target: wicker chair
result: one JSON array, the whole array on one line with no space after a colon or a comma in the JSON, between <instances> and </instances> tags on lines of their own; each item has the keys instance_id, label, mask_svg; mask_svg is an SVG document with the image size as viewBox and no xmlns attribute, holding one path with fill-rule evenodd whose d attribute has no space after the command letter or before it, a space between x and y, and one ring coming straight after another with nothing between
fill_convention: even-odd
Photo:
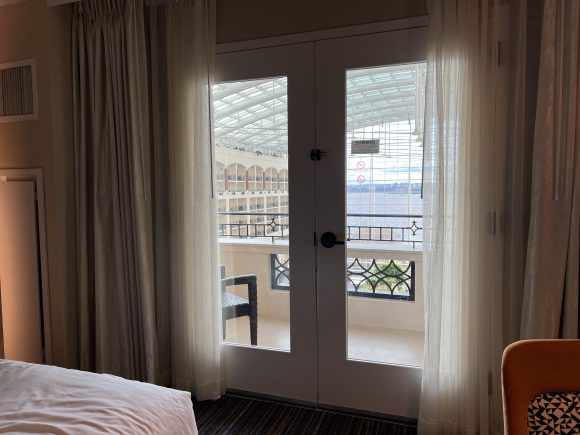
<instances>
[{"instance_id":1,"label":"wicker chair","mask_svg":"<svg viewBox=\"0 0 580 435\"><path fill-rule=\"evenodd\" d=\"M222 309L223 333L224 341L226 336L226 320L244 316L249 316L250 322L250 340L252 346L257 346L257 323L258 319L257 306L257 279L256 275L242 275L225 278L225 267L221 266L221 273ZM247 285L248 291L248 300L227 291L227 287L236 285Z\"/></svg>"}]
</instances>

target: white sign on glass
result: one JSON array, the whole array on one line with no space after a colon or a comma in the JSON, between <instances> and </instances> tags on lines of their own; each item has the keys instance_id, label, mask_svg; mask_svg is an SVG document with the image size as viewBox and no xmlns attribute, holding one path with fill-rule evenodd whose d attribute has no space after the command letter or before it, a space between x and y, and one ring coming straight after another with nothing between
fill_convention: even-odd
<instances>
[{"instance_id":1,"label":"white sign on glass","mask_svg":"<svg viewBox=\"0 0 580 435\"><path fill-rule=\"evenodd\" d=\"M379 139L369 139L365 140L351 140L351 155L358 154L374 154L379 153L380 147L380 143Z\"/></svg>"}]
</instances>

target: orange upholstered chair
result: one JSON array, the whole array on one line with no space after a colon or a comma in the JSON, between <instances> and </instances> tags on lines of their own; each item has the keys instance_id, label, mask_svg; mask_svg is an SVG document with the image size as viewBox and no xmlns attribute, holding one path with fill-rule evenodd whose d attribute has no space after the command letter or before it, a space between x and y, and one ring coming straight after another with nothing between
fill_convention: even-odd
<instances>
[{"instance_id":1,"label":"orange upholstered chair","mask_svg":"<svg viewBox=\"0 0 580 435\"><path fill-rule=\"evenodd\" d=\"M512 344L504 350L502 365L502 381L504 405L504 426L506 435L527 435L531 433L580 433L580 400L578 396L580 392L580 340L524 340ZM565 426L565 431L559 431ZM557 428L552 426L564 425ZM541 425L545 431L540 430Z\"/></svg>"}]
</instances>

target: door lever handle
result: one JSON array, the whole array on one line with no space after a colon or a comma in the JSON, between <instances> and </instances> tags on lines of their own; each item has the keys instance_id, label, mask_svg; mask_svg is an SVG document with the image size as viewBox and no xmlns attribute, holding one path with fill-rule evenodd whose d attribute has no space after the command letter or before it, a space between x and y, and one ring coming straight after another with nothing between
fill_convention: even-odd
<instances>
[{"instance_id":1,"label":"door lever handle","mask_svg":"<svg viewBox=\"0 0 580 435\"><path fill-rule=\"evenodd\" d=\"M326 248L331 248L335 246L336 245L344 245L345 243L346 242L337 240L336 236L334 233L330 232L326 232L322 234L321 239L321 244Z\"/></svg>"}]
</instances>

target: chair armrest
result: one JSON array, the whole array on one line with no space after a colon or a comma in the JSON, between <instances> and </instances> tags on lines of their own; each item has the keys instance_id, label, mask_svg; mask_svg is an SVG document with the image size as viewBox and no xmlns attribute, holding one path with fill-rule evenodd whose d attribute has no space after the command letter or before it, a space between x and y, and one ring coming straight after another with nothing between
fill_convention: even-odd
<instances>
[{"instance_id":1,"label":"chair armrest","mask_svg":"<svg viewBox=\"0 0 580 435\"><path fill-rule=\"evenodd\" d=\"M250 304L255 304L257 301L257 275L240 275L238 276L230 277L222 279L222 288L235 285L248 285L248 297Z\"/></svg>"},{"instance_id":2,"label":"chair armrest","mask_svg":"<svg viewBox=\"0 0 580 435\"><path fill-rule=\"evenodd\" d=\"M502 365L502 385L504 402L505 428L505 433L511 435L528 435L527 423L528 409L531 400L538 394L560 392L580 392L580 340L574 339L568 339L550 340L543 340L524 340L510 344L504 351Z\"/></svg>"}]
</instances>

